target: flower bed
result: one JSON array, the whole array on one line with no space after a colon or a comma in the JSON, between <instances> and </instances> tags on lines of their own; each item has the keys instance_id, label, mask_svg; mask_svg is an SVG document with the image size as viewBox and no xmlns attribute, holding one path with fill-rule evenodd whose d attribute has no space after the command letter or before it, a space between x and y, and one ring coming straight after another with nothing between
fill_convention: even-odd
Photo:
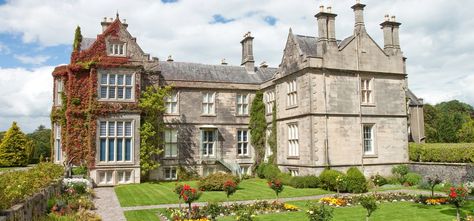
<instances>
[{"instance_id":1,"label":"flower bed","mask_svg":"<svg viewBox=\"0 0 474 221\"><path fill-rule=\"evenodd\" d=\"M330 197L324 197L319 200L320 203L325 204L330 206L341 207L351 205L349 204L348 204L347 200L342 198Z\"/></svg>"}]
</instances>

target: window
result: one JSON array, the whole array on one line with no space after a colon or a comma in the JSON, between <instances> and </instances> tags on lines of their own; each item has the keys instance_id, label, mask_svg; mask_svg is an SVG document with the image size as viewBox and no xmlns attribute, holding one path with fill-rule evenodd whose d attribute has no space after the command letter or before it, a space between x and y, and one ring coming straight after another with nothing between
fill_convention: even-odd
<instances>
[{"instance_id":1,"label":"window","mask_svg":"<svg viewBox=\"0 0 474 221\"><path fill-rule=\"evenodd\" d=\"M126 44L124 43L112 43L110 44L109 53L110 55L121 56L125 56L126 52Z\"/></svg>"},{"instance_id":2,"label":"window","mask_svg":"<svg viewBox=\"0 0 474 221\"><path fill-rule=\"evenodd\" d=\"M207 115L211 115L215 113L215 92L205 92L207 93L203 93L202 111L202 114Z\"/></svg>"},{"instance_id":3,"label":"window","mask_svg":"<svg viewBox=\"0 0 474 221\"><path fill-rule=\"evenodd\" d=\"M299 152L298 133L298 125L296 124L289 124L288 127L288 134L289 152L289 157L295 157L299 156Z\"/></svg>"},{"instance_id":4,"label":"window","mask_svg":"<svg viewBox=\"0 0 474 221\"><path fill-rule=\"evenodd\" d=\"M127 100L133 99L133 74L100 74L100 90L99 95L101 99Z\"/></svg>"},{"instance_id":5,"label":"window","mask_svg":"<svg viewBox=\"0 0 474 221\"><path fill-rule=\"evenodd\" d=\"M176 167L165 167L164 170L164 179L167 180L176 180L177 178L177 172Z\"/></svg>"},{"instance_id":6,"label":"window","mask_svg":"<svg viewBox=\"0 0 474 221\"><path fill-rule=\"evenodd\" d=\"M62 101L63 85L63 81L61 79L57 79L56 82L56 89L55 104L59 106L60 105L62 105Z\"/></svg>"},{"instance_id":7,"label":"window","mask_svg":"<svg viewBox=\"0 0 474 221\"><path fill-rule=\"evenodd\" d=\"M132 125L132 121L101 121L99 124L99 135L100 139L99 152L99 160L102 162L128 162L132 161L132 156L133 144L132 139L133 137L132 132L133 130Z\"/></svg>"},{"instance_id":8,"label":"window","mask_svg":"<svg viewBox=\"0 0 474 221\"><path fill-rule=\"evenodd\" d=\"M57 123L54 124L55 131L54 136L55 134L55 142L54 140L55 149L56 161L61 161L62 154L61 139L61 126Z\"/></svg>"},{"instance_id":9,"label":"window","mask_svg":"<svg viewBox=\"0 0 474 221\"><path fill-rule=\"evenodd\" d=\"M113 184L113 171L99 171L99 184Z\"/></svg>"},{"instance_id":10,"label":"window","mask_svg":"<svg viewBox=\"0 0 474 221\"><path fill-rule=\"evenodd\" d=\"M248 130L238 130L237 133L237 151L239 156L247 156L249 155L248 146Z\"/></svg>"},{"instance_id":11,"label":"window","mask_svg":"<svg viewBox=\"0 0 474 221\"><path fill-rule=\"evenodd\" d=\"M216 142L215 136L216 138L216 130L203 130L202 133L202 155L207 157L212 156L214 156L215 140Z\"/></svg>"},{"instance_id":12,"label":"window","mask_svg":"<svg viewBox=\"0 0 474 221\"><path fill-rule=\"evenodd\" d=\"M299 170L297 169L289 169L289 171L292 177L293 176L299 176Z\"/></svg>"},{"instance_id":13,"label":"window","mask_svg":"<svg viewBox=\"0 0 474 221\"><path fill-rule=\"evenodd\" d=\"M373 100L372 85L372 80L370 79L362 79L361 82L361 103L364 104L373 104Z\"/></svg>"},{"instance_id":14,"label":"window","mask_svg":"<svg viewBox=\"0 0 474 221\"><path fill-rule=\"evenodd\" d=\"M271 127L267 127L266 134L266 139L267 137L265 144L266 144L265 147L265 152L264 161L267 162L268 162L268 159L273 153L271 149L270 144L268 143L271 133Z\"/></svg>"},{"instance_id":15,"label":"window","mask_svg":"<svg viewBox=\"0 0 474 221\"><path fill-rule=\"evenodd\" d=\"M243 175L251 175L251 171L249 166L241 166L240 169L240 174Z\"/></svg>"},{"instance_id":16,"label":"window","mask_svg":"<svg viewBox=\"0 0 474 221\"><path fill-rule=\"evenodd\" d=\"M364 154L369 155L374 154L374 133L373 131L374 125L363 125L363 142Z\"/></svg>"},{"instance_id":17,"label":"window","mask_svg":"<svg viewBox=\"0 0 474 221\"><path fill-rule=\"evenodd\" d=\"M177 114L178 112L178 94L177 92L173 92L169 95L171 96L166 97L165 101L166 111L167 114Z\"/></svg>"},{"instance_id":18,"label":"window","mask_svg":"<svg viewBox=\"0 0 474 221\"><path fill-rule=\"evenodd\" d=\"M274 91L270 91L265 94L266 108L266 112L267 114L271 114L273 111L273 106L275 102L275 93Z\"/></svg>"},{"instance_id":19,"label":"window","mask_svg":"<svg viewBox=\"0 0 474 221\"><path fill-rule=\"evenodd\" d=\"M177 147L177 130L173 129L167 129L169 130L165 130L165 155L163 156L168 157L177 157L178 152Z\"/></svg>"},{"instance_id":20,"label":"window","mask_svg":"<svg viewBox=\"0 0 474 221\"><path fill-rule=\"evenodd\" d=\"M117 182L120 184L124 184L132 182L131 181L131 177L132 171L117 171L117 180L118 178Z\"/></svg>"},{"instance_id":21,"label":"window","mask_svg":"<svg viewBox=\"0 0 474 221\"><path fill-rule=\"evenodd\" d=\"M287 105L291 107L292 106L296 106L297 104L297 89L296 80L291 80L293 81L287 82Z\"/></svg>"},{"instance_id":22,"label":"window","mask_svg":"<svg viewBox=\"0 0 474 221\"><path fill-rule=\"evenodd\" d=\"M248 115L248 106L249 102L248 98L248 94L237 94L237 114L240 115Z\"/></svg>"}]
</instances>

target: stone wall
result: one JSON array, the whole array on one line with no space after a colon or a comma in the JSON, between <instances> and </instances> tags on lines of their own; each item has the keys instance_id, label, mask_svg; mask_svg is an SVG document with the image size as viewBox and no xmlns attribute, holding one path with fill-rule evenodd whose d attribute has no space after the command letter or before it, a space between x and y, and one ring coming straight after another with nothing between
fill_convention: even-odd
<instances>
[{"instance_id":1,"label":"stone wall","mask_svg":"<svg viewBox=\"0 0 474 221\"><path fill-rule=\"evenodd\" d=\"M47 204L48 200L57 194L59 194L61 189L61 183L59 182L54 184L53 184L44 189L25 200L25 202L12 206L9 210L0 211L0 221L28 221L35 220L45 214L47 208Z\"/></svg>"},{"instance_id":2,"label":"stone wall","mask_svg":"<svg viewBox=\"0 0 474 221\"><path fill-rule=\"evenodd\" d=\"M474 181L474 165L470 164L460 163L431 163L417 162L413 162L409 164L409 166L411 171L421 174L424 179L429 176L439 176L444 182L448 181L457 184L463 183L469 181Z\"/></svg>"}]
</instances>

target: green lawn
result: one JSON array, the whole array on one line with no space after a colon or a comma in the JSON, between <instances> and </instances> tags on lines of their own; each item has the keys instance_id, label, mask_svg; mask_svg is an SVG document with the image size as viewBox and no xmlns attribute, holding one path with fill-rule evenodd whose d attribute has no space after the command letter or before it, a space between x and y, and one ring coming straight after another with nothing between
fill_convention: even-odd
<instances>
[{"instance_id":1,"label":"green lawn","mask_svg":"<svg viewBox=\"0 0 474 221\"><path fill-rule=\"evenodd\" d=\"M413 221L451 221L455 219L456 214L455 210L451 205L431 206L423 205L410 202L400 202L396 203L384 203L380 204L379 209L374 212L370 220L373 221L404 221L408 220ZM271 214L260 215L256 216L258 221L298 220L307 220L307 218L304 211L307 209L305 201L296 201L289 203L299 207L302 210L298 212L291 212ZM365 220L365 210L360 206L353 206L355 207L335 208L334 217L333 221L344 221ZM153 210L125 211L125 215L128 221L137 221L141 220L158 221L157 213L161 210L155 209ZM474 202L470 201L463 207L463 212L471 213L474 208ZM218 221L228 221L235 220L235 217L220 217Z\"/></svg>"},{"instance_id":2,"label":"green lawn","mask_svg":"<svg viewBox=\"0 0 474 221\"><path fill-rule=\"evenodd\" d=\"M175 182L164 182L160 183L148 183L124 185L116 187L115 191L122 207L163 204L178 203L177 195L173 191L175 186ZM230 197L230 201L237 200L275 199L275 193L267 185L266 180L260 179L249 179L247 180L243 180L239 185L239 190L234 195ZM320 189L298 189L287 186L286 185L284 190L280 195L281 198L292 197L316 195L326 194L331 192ZM204 192L199 201L203 202L216 201L227 201L225 193L221 191L217 191L213 192ZM186 182L192 186L198 185L196 181Z\"/></svg>"}]
</instances>

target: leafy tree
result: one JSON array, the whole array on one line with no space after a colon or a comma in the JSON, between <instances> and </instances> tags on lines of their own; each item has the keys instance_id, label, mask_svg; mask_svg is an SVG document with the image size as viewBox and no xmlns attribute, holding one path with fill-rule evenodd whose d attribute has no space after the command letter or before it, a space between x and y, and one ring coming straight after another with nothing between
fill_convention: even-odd
<instances>
[{"instance_id":1,"label":"leafy tree","mask_svg":"<svg viewBox=\"0 0 474 221\"><path fill-rule=\"evenodd\" d=\"M474 120L470 119L472 120L470 120L462 125L461 129L457 132L457 136L460 142L467 142L471 143L474 142Z\"/></svg>"},{"instance_id":2,"label":"leafy tree","mask_svg":"<svg viewBox=\"0 0 474 221\"><path fill-rule=\"evenodd\" d=\"M142 111L142 123L140 129L141 144L140 147L140 163L142 178L147 179L150 171L159 167L159 162L154 158L163 151L163 143L162 134L164 133L165 127L163 120L163 115L166 109L165 104L165 99L169 94L171 87L148 86L141 96L139 103L139 106Z\"/></svg>"},{"instance_id":3,"label":"leafy tree","mask_svg":"<svg viewBox=\"0 0 474 221\"><path fill-rule=\"evenodd\" d=\"M75 31L75 35L73 45L73 51L78 51L80 47L82 40L81 28L78 26L77 26Z\"/></svg>"},{"instance_id":4,"label":"leafy tree","mask_svg":"<svg viewBox=\"0 0 474 221\"><path fill-rule=\"evenodd\" d=\"M272 152L272 154L269 158L269 163L276 164L277 148L277 133L276 114L276 103L274 103L272 110L272 121L271 132L268 138L268 145L269 145Z\"/></svg>"},{"instance_id":5,"label":"leafy tree","mask_svg":"<svg viewBox=\"0 0 474 221\"><path fill-rule=\"evenodd\" d=\"M50 157L51 149L50 137L51 135L51 129L47 129L44 125L40 125L34 132L27 135L29 139L31 139L33 143L34 147L34 151L32 157L32 158L37 159L41 158L39 157L41 156L46 157Z\"/></svg>"},{"instance_id":6,"label":"leafy tree","mask_svg":"<svg viewBox=\"0 0 474 221\"><path fill-rule=\"evenodd\" d=\"M6 131L0 131L0 144L2 140L5 135Z\"/></svg>"},{"instance_id":7,"label":"leafy tree","mask_svg":"<svg viewBox=\"0 0 474 221\"><path fill-rule=\"evenodd\" d=\"M263 100L263 93L258 90L252 103L250 115L249 126L251 137L251 143L255 150L255 163L253 167L254 172L261 163L264 156L265 148L265 144L266 130L267 126L265 116L265 106Z\"/></svg>"},{"instance_id":8,"label":"leafy tree","mask_svg":"<svg viewBox=\"0 0 474 221\"><path fill-rule=\"evenodd\" d=\"M32 149L33 144L17 125L17 123L13 122L11 127L6 133L0 145L0 166L26 166L28 163L28 150Z\"/></svg>"}]
</instances>

